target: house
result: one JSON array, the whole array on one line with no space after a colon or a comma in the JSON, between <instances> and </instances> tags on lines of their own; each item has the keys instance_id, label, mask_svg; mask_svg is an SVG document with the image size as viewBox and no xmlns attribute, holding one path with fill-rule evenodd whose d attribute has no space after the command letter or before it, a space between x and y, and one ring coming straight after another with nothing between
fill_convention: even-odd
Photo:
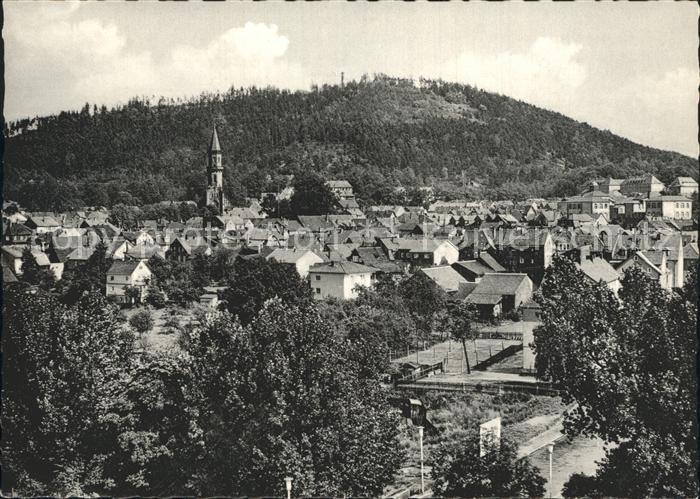
<instances>
[{"instance_id":1,"label":"house","mask_svg":"<svg viewBox=\"0 0 700 499\"><path fill-rule=\"evenodd\" d=\"M350 262L330 261L332 262L318 264L311 267L308 275L314 298L318 300L331 297L341 299L355 299L358 295L357 287L370 287L372 284L372 276L377 271L373 268L354 262Z\"/></svg>"},{"instance_id":2,"label":"house","mask_svg":"<svg viewBox=\"0 0 700 499\"><path fill-rule=\"evenodd\" d=\"M450 265L459 260L459 249L450 240L440 240L428 238L414 239L400 238L395 241L396 246L394 254L395 259L404 261L413 265L422 267L440 265ZM379 241L387 241L385 238Z\"/></svg>"},{"instance_id":3,"label":"house","mask_svg":"<svg viewBox=\"0 0 700 499\"><path fill-rule=\"evenodd\" d=\"M615 204L611 195L595 190L580 195L567 198L559 203L559 209L566 215L581 214L594 215L603 214L609 216L610 206Z\"/></svg>"},{"instance_id":4,"label":"house","mask_svg":"<svg viewBox=\"0 0 700 499\"><path fill-rule=\"evenodd\" d=\"M516 310L523 303L531 299L533 292L533 284L527 274L517 273L500 273L496 274L485 274L473 290L466 298L465 302L475 304L482 318L492 318Z\"/></svg>"},{"instance_id":5,"label":"house","mask_svg":"<svg viewBox=\"0 0 700 499\"><path fill-rule=\"evenodd\" d=\"M608 178L595 179L595 180L589 182L586 186L587 190L598 190L601 192L608 194L619 193L624 179L616 179L608 177Z\"/></svg>"},{"instance_id":6,"label":"house","mask_svg":"<svg viewBox=\"0 0 700 499\"><path fill-rule=\"evenodd\" d=\"M425 275L435 283L442 290L449 295L452 295L456 293L467 284L467 280L451 266L446 265L444 266L440 266L424 268L419 271Z\"/></svg>"},{"instance_id":7,"label":"house","mask_svg":"<svg viewBox=\"0 0 700 499\"><path fill-rule=\"evenodd\" d=\"M19 246L2 246L1 250L2 256L1 258L2 266L9 268L16 277L22 275L22 255L25 247ZM37 249L32 249L31 252L38 266L53 271L55 279L60 279L63 268L63 264L57 265L53 265L47 254ZM56 275L57 271L59 275Z\"/></svg>"},{"instance_id":8,"label":"house","mask_svg":"<svg viewBox=\"0 0 700 499\"><path fill-rule=\"evenodd\" d=\"M189 239L178 237L172 241L167 249L162 256L167 259L184 262L192 258L197 254L202 253L206 256L209 256L213 253L211 247L207 239L202 237Z\"/></svg>"},{"instance_id":9,"label":"house","mask_svg":"<svg viewBox=\"0 0 700 499\"><path fill-rule=\"evenodd\" d=\"M650 217L657 217L684 220L690 220L692 217L692 201L684 196L676 195L661 195L649 197L645 202L646 214Z\"/></svg>"},{"instance_id":10,"label":"house","mask_svg":"<svg viewBox=\"0 0 700 499\"><path fill-rule=\"evenodd\" d=\"M339 199L354 198L353 189L351 184L346 180L330 180L325 183L329 188Z\"/></svg>"},{"instance_id":11,"label":"house","mask_svg":"<svg viewBox=\"0 0 700 499\"><path fill-rule=\"evenodd\" d=\"M576 265L583 273L588 278L595 283L603 282L617 295L621 286L619 273L612 265L602 258L597 257L591 258L584 257Z\"/></svg>"},{"instance_id":12,"label":"house","mask_svg":"<svg viewBox=\"0 0 700 499\"><path fill-rule=\"evenodd\" d=\"M125 261L115 261L107 272L106 281L106 296L113 299L118 303L127 303L126 289L130 287L138 289L139 297L135 300L140 303L145 298L147 291L147 287L152 277L151 271L145 261L139 260L129 260Z\"/></svg>"},{"instance_id":13,"label":"house","mask_svg":"<svg viewBox=\"0 0 700 499\"><path fill-rule=\"evenodd\" d=\"M33 231L23 224L12 223L3 231L3 244L16 245L22 245L31 244L31 239L33 235Z\"/></svg>"},{"instance_id":14,"label":"house","mask_svg":"<svg viewBox=\"0 0 700 499\"><path fill-rule=\"evenodd\" d=\"M681 287L684 285L686 275L685 270L685 250L682 245L682 239L678 236L675 241L670 241L668 246L659 247L652 249L636 251L626 260L618 266L617 271L622 275L629 267L636 266L653 277L659 280L661 287L668 290Z\"/></svg>"},{"instance_id":15,"label":"house","mask_svg":"<svg viewBox=\"0 0 700 499\"><path fill-rule=\"evenodd\" d=\"M403 262L398 262L388 257L380 246L361 246L356 248L352 251L348 260L368 266L376 269L376 275L384 274L393 278L398 279L406 274L408 265Z\"/></svg>"},{"instance_id":16,"label":"house","mask_svg":"<svg viewBox=\"0 0 700 499\"><path fill-rule=\"evenodd\" d=\"M693 194L698 193L698 182L690 177L678 177L669 187L669 192L672 194L683 196L690 198Z\"/></svg>"},{"instance_id":17,"label":"house","mask_svg":"<svg viewBox=\"0 0 700 499\"><path fill-rule=\"evenodd\" d=\"M285 263L294 265L301 278L306 278L308 275L310 267L317 264L323 263L323 259L312 251L307 249L285 248L276 248L265 258L268 260L273 260L281 263Z\"/></svg>"},{"instance_id":18,"label":"house","mask_svg":"<svg viewBox=\"0 0 700 499\"><path fill-rule=\"evenodd\" d=\"M517 229L501 232L496 243L496 250L491 250L492 254L501 265L506 268L508 272L525 273L536 283L541 282L545 270L551 265L555 250L555 244L549 231L535 229L523 231Z\"/></svg>"},{"instance_id":19,"label":"house","mask_svg":"<svg viewBox=\"0 0 700 499\"><path fill-rule=\"evenodd\" d=\"M62 225L52 216L38 216L32 215L25 223L26 226L34 231L38 234L41 234L54 232L60 229Z\"/></svg>"},{"instance_id":20,"label":"house","mask_svg":"<svg viewBox=\"0 0 700 499\"><path fill-rule=\"evenodd\" d=\"M620 188L620 193L624 195L637 195L650 196L661 193L665 189L665 185L661 181L651 174L641 176L628 178L623 181Z\"/></svg>"}]
</instances>

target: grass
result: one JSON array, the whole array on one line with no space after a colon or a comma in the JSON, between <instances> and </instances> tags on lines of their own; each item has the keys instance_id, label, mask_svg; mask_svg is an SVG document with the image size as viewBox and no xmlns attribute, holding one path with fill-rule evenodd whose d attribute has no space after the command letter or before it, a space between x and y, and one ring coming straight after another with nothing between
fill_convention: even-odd
<instances>
[{"instance_id":1,"label":"grass","mask_svg":"<svg viewBox=\"0 0 700 499\"><path fill-rule=\"evenodd\" d=\"M188 327L194 319L194 307L184 308L172 305L170 305L162 309L156 309L150 308L154 322L154 326L152 330L145 334L141 338L137 338L136 347L141 349L152 350L176 350L180 348L178 345L178 333L174 331L173 327L176 322L182 327ZM147 307L140 306L121 310L127 320L134 314Z\"/></svg>"}]
</instances>

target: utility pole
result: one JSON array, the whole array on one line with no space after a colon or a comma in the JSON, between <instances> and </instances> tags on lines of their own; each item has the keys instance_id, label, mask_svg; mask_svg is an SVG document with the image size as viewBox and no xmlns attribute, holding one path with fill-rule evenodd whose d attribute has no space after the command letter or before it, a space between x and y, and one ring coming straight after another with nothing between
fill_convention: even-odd
<instances>
[{"instance_id":1,"label":"utility pole","mask_svg":"<svg viewBox=\"0 0 700 499\"><path fill-rule=\"evenodd\" d=\"M341 84L341 89L344 88L344 72L341 72L341 79L340 86Z\"/></svg>"},{"instance_id":2,"label":"utility pole","mask_svg":"<svg viewBox=\"0 0 700 499\"><path fill-rule=\"evenodd\" d=\"M418 426L420 441L420 459L421 481L421 495L425 494L424 481L424 461L423 440L423 436L424 430L423 426Z\"/></svg>"},{"instance_id":3,"label":"utility pole","mask_svg":"<svg viewBox=\"0 0 700 499\"><path fill-rule=\"evenodd\" d=\"M554 443L550 443L547 447L548 452L549 456L549 497L552 498L554 497L552 490L552 468Z\"/></svg>"}]
</instances>

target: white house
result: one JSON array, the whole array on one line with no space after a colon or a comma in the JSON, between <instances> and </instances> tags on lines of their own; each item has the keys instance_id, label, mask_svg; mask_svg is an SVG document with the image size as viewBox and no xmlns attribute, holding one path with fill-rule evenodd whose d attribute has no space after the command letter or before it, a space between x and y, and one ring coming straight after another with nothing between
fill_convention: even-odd
<instances>
[{"instance_id":1,"label":"white house","mask_svg":"<svg viewBox=\"0 0 700 499\"><path fill-rule=\"evenodd\" d=\"M698 192L698 182L690 177L678 177L669 187L670 193L688 197L689 197Z\"/></svg>"},{"instance_id":2,"label":"white house","mask_svg":"<svg viewBox=\"0 0 700 499\"><path fill-rule=\"evenodd\" d=\"M311 288L315 299L324 299L330 297L334 297L340 299L352 299L358 297L357 286L368 287L372 286L372 277L376 269L358 263L346 261L332 261L327 263L318 264L311 267L308 275Z\"/></svg>"},{"instance_id":3,"label":"white house","mask_svg":"<svg viewBox=\"0 0 700 499\"><path fill-rule=\"evenodd\" d=\"M130 286L139 289L140 295L138 301L142 301L146 295L146 289L152 277L151 271L145 261L141 260L127 260L125 261L115 261L107 272L106 283L106 294L108 298L112 295L118 303L126 303L126 298L125 294L126 288Z\"/></svg>"},{"instance_id":4,"label":"white house","mask_svg":"<svg viewBox=\"0 0 700 499\"><path fill-rule=\"evenodd\" d=\"M276 248L265 258L268 260L274 260L280 263L286 263L295 265L297 271L302 278L306 278L308 276L310 267L317 264L323 263L324 260L318 255L312 251L308 250L293 248Z\"/></svg>"}]
</instances>

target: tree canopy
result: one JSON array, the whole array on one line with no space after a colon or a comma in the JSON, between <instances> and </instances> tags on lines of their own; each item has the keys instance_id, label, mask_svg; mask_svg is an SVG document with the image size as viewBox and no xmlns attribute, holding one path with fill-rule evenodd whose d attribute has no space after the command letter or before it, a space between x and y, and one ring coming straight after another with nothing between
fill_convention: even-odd
<instances>
[{"instance_id":1,"label":"tree canopy","mask_svg":"<svg viewBox=\"0 0 700 499\"><path fill-rule=\"evenodd\" d=\"M697 494L696 451L697 445L695 367L697 308L696 280L684 289L669 291L660 288L659 282L638 268L626 270L618 300L607 285L590 283L570 261L559 256L547 271L537 298L542 306L542 325L535 330L536 365L538 376L551 380L565 391L564 400L577 403L576 409L565 416L565 429L570 435L583 434L596 435L613 444L596 475L588 480L586 494L636 497L649 496L693 496ZM585 481L578 475L570 487L580 492Z\"/></svg>"}]
</instances>

